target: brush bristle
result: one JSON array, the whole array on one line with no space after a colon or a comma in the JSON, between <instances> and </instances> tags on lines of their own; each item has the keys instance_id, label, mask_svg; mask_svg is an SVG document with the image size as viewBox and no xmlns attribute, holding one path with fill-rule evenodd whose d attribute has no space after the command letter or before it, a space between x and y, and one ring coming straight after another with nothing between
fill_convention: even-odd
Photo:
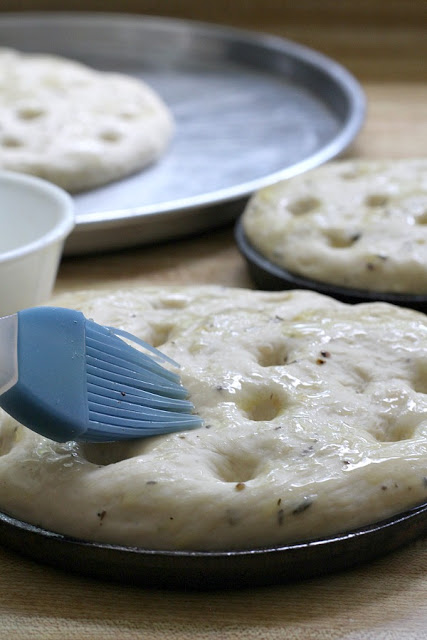
<instances>
[{"instance_id":1,"label":"brush bristle","mask_svg":"<svg viewBox=\"0 0 427 640\"><path fill-rule=\"evenodd\" d=\"M193 414L194 406L187 398L189 393L182 384L178 374L162 366L154 358L170 363L176 364L154 348L122 331L123 336L137 342L138 346L149 349L150 356L132 346L116 335L114 330L97 324L91 321L86 321L86 361L89 419L89 427L84 437L93 441L101 441L141 437L199 427L202 423L200 418Z\"/></svg>"}]
</instances>

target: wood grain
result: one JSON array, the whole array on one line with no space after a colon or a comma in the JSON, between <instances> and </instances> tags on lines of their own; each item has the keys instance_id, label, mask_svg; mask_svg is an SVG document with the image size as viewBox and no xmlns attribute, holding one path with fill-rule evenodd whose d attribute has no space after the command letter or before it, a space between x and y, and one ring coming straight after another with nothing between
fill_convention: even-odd
<instances>
[{"instance_id":1,"label":"wood grain","mask_svg":"<svg viewBox=\"0 0 427 640\"><path fill-rule=\"evenodd\" d=\"M427 600L427 543L422 541L367 566L330 577L283 586L241 591L204 593L190 592L166 592L102 583L57 572L0 550L0 585L1 589L0 614L2 637L23 640L38 638L45 640L83 639L98 640L124 640L140 638L156 640L174 638L181 640L367 640L422 640L426 638Z\"/></svg>"},{"instance_id":2,"label":"wood grain","mask_svg":"<svg viewBox=\"0 0 427 640\"><path fill-rule=\"evenodd\" d=\"M353 571L292 585L227 593L168 593L103 583L61 573L0 549L0 627L3 637L19 640L108 639L191 640L425 640L427 636L427 542L423 539L387 557ZM74 2L62 0L61 9L117 10L176 15L209 20L264 30L293 38L331 55L351 69L363 84L368 100L367 123L347 154L356 157L401 157L425 155L427 147L426 18L427 3L419 1L345 0L341 2L306 0L296 2L264 1L199 3L195 0L171 1ZM176 243L63 261L57 281L57 291L85 288L137 286L147 283L169 284L216 283L234 286L252 286L243 261L235 248L231 227L195 238L182 240ZM43 2L2 0L2 10L59 9L53 0Z\"/></svg>"}]
</instances>

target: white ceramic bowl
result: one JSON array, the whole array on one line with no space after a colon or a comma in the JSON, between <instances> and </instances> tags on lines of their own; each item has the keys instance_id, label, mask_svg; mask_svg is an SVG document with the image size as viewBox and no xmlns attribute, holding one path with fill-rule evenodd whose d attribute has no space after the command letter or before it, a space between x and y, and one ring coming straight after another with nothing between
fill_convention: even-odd
<instances>
[{"instance_id":1,"label":"white ceramic bowl","mask_svg":"<svg viewBox=\"0 0 427 640\"><path fill-rule=\"evenodd\" d=\"M47 301L53 290L65 240L75 225L73 200L65 191L44 180L13 172L0 171L0 316L8 315L24 308L38 305Z\"/></svg>"}]
</instances>

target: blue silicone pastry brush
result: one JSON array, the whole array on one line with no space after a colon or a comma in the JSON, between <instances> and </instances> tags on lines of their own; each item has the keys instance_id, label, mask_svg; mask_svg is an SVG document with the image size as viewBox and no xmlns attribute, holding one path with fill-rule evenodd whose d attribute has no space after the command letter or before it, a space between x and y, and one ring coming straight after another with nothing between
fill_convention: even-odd
<instances>
[{"instance_id":1,"label":"blue silicone pastry brush","mask_svg":"<svg viewBox=\"0 0 427 640\"><path fill-rule=\"evenodd\" d=\"M152 346L125 332L98 324L86 318L81 312L57 307L34 307L0 319L0 405L7 413L32 430L46 437L61 442L72 440L94 442L104 442L144 437L199 427L203 421L197 416L177 373L163 365L179 366Z\"/></svg>"}]
</instances>

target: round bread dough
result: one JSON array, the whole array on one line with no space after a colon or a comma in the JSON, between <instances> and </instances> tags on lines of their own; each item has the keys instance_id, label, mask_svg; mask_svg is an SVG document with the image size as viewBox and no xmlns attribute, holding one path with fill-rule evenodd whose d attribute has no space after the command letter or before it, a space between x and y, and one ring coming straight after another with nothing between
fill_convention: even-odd
<instances>
[{"instance_id":1,"label":"round bread dough","mask_svg":"<svg viewBox=\"0 0 427 640\"><path fill-rule=\"evenodd\" d=\"M427 159L417 159L373 161L358 160L332 162L312 171L261 190L249 201L242 218L245 234L256 250L272 262L294 274L318 281L346 287L382 292L416 294L427 294Z\"/></svg>"},{"instance_id":2,"label":"round bread dough","mask_svg":"<svg viewBox=\"0 0 427 640\"><path fill-rule=\"evenodd\" d=\"M133 289L113 292L74 292L56 299L54 304L78 308L95 321L125 329L151 343L182 365L181 377L204 424L198 429L128 442L101 444L55 443L26 429L2 412L0 416L0 510L26 521L78 538L155 549L215 550L252 548L290 543L350 530L388 517L427 500L427 318L422 313L378 303L350 306L312 292L294 291L274 293L205 286Z\"/></svg>"},{"instance_id":3,"label":"round bread dough","mask_svg":"<svg viewBox=\"0 0 427 640\"><path fill-rule=\"evenodd\" d=\"M172 134L173 120L170 111L158 95L141 80L121 74L101 72L74 61L50 55L26 54L8 48L0 48L0 168L36 175L53 182L72 193L102 185L140 170L157 159L164 152Z\"/></svg>"}]
</instances>

